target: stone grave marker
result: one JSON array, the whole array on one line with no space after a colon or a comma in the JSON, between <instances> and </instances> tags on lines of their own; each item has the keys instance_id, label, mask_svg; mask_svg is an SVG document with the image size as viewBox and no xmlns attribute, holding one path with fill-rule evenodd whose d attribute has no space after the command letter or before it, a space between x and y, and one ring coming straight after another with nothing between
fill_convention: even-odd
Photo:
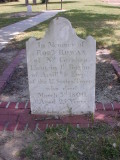
<instances>
[{"instance_id":1,"label":"stone grave marker","mask_svg":"<svg viewBox=\"0 0 120 160\"><path fill-rule=\"evenodd\" d=\"M30 13L32 13L32 7L33 6L29 5L27 7L27 11L28 15Z\"/></svg>"},{"instance_id":2,"label":"stone grave marker","mask_svg":"<svg viewBox=\"0 0 120 160\"><path fill-rule=\"evenodd\" d=\"M28 75L30 96L31 108L31 114L57 115L77 115L89 113L89 112L94 113L95 109L95 81L96 59L96 41L89 35L85 40L78 37L75 32L70 23L66 18L59 17L52 20L46 33L44 38L40 40L36 40L35 38L31 38L26 42L27 57Z\"/></svg>"}]
</instances>

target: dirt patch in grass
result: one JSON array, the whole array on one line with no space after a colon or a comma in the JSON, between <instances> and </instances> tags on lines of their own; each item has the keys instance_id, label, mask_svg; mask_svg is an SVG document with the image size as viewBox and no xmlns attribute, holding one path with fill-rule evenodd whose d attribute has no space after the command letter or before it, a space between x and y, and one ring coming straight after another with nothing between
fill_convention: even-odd
<instances>
[{"instance_id":1,"label":"dirt patch in grass","mask_svg":"<svg viewBox=\"0 0 120 160\"><path fill-rule=\"evenodd\" d=\"M19 12L17 13L11 13L9 16L9 18L17 18L26 17L30 17L35 16L42 13L43 12L33 12L29 13L25 12Z\"/></svg>"},{"instance_id":2,"label":"dirt patch in grass","mask_svg":"<svg viewBox=\"0 0 120 160\"><path fill-rule=\"evenodd\" d=\"M5 27L14 23L24 20L28 18L33 17L37 15L43 13L41 12L36 12L28 13L24 11L25 12L21 12L7 13L3 13L1 14L0 12L0 21L1 19L0 24L0 28Z\"/></svg>"},{"instance_id":3,"label":"dirt patch in grass","mask_svg":"<svg viewBox=\"0 0 120 160\"><path fill-rule=\"evenodd\" d=\"M28 131L25 131L21 132L0 132L0 160L24 160L19 157L20 150L21 150L26 147L30 144L30 145L34 142L39 140L37 139L41 140L40 139L41 134L38 135L33 133L34 132Z\"/></svg>"},{"instance_id":4,"label":"dirt patch in grass","mask_svg":"<svg viewBox=\"0 0 120 160\"><path fill-rule=\"evenodd\" d=\"M61 125L55 128L49 128L45 130L45 132L38 131L36 132L32 132L28 130L27 131L17 132L0 132L0 159L5 160L119 160L120 158L120 129L117 125L113 128L110 126L106 124L102 123L99 123L94 126L90 128L78 128L70 126L71 125L61 126Z\"/></svg>"},{"instance_id":5,"label":"dirt patch in grass","mask_svg":"<svg viewBox=\"0 0 120 160\"><path fill-rule=\"evenodd\" d=\"M41 160L39 159L46 160L75 160L119 160L120 158L120 128L117 127L113 128L105 124L98 124L92 128L84 129L80 129L74 128L70 126L60 126L56 128L51 128L47 129L40 140L36 142L31 144L20 152L20 156L23 160L27 159L32 160Z\"/></svg>"}]
</instances>

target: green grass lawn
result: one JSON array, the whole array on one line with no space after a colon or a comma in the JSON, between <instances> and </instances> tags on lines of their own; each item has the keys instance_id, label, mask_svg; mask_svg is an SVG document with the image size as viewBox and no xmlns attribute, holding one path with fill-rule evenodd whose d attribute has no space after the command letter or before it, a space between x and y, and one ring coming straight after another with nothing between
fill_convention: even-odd
<instances>
[{"instance_id":1,"label":"green grass lawn","mask_svg":"<svg viewBox=\"0 0 120 160\"><path fill-rule=\"evenodd\" d=\"M119 61L120 61L120 7L109 5L98 0L75 0L77 1L70 0L67 0L63 1L63 7L66 11L62 13L60 13L56 16L62 16L68 18L71 22L76 31L77 34L82 38L86 38L86 36L90 35L94 37L96 39L97 43L97 48L106 48L110 49L113 56L115 58ZM9 45L9 47L14 48L25 48L25 44L26 40L31 37L35 37L38 39L42 38L44 35L50 21L49 19L48 21L47 21L32 28L28 30L20 35L16 36L16 38L11 41L11 45ZM24 11L26 10L26 6L24 5L24 1L19 1L21 2L18 2L2 4L6 10L4 8L3 12L8 12L10 9L10 13L13 12L17 12ZM60 7L60 5L57 1L59 0L54 1L50 0L48 7L50 10L51 8L55 9ZM45 5L43 5L39 3L38 5L32 5L34 13L35 12L41 11L45 9Z\"/></svg>"},{"instance_id":2,"label":"green grass lawn","mask_svg":"<svg viewBox=\"0 0 120 160\"><path fill-rule=\"evenodd\" d=\"M25 0L19 0L18 2L14 2L0 3L0 28L4 27L11 24L27 18L29 17L23 18L25 17L19 18L12 17L10 16L14 13L25 12L27 11L27 8L25 4ZM29 0L29 4L32 5L32 11L35 12L41 12L41 11L46 9L46 8L45 4L41 4L41 1L39 1L41 0L37 1L37 5L33 5L32 2L32 0ZM55 5L53 0L52 2L49 6L48 4L48 9L60 9L60 5L59 2L55 3Z\"/></svg>"},{"instance_id":3,"label":"green grass lawn","mask_svg":"<svg viewBox=\"0 0 120 160\"><path fill-rule=\"evenodd\" d=\"M19 16L19 18L15 18L11 17L11 14L19 12L25 11L25 6L23 7L18 6L22 3L20 2L9 2L7 3L0 3L0 28L4 27L13 23L20 21L20 20L24 20L25 18L24 17L20 18Z\"/></svg>"},{"instance_id":4,"label":"green grass lawn","mask_svg":"<svg viewBox=\"0 0 120 160\"><path fill-rule=\"evenodd\" d=\"M27 18L30 18L28 17L22 17L14 18L16 17L11 17L12 14L22 12L26 12L27 10L27 8L25 4L25 0L20 0L17 2L12 2L0 3L0 28L4 27L8 25L12 24L21 20L23 20ZM44 9L44 5L41 5L40 2L40 0L38 5L33 5L32 8L33 12L39 12ZM32 3L32 1L30 0L31 1L29 1L31 5Z\"/></svg>"},{"instance_id":5,"label":"green grass lawn","mask_svg":"<svg viewBox=\"0 0 120 160\"><path fill-rule=\"evenodd\" d=\"M103 124L99 124L92 128L82 129L80 129L74 128L70 126L65 126L67 127L60 126L56 128L47 129L43 135L39 136L40 138L33 143L32 143L27 147L21 150L20 154L19 154L22 159L35 160L87 160L119 160L120 158L120 128L115 127L114 129L107 125ZM40 135L39 131L37 135Z\"/></svg>"}]
</instances>

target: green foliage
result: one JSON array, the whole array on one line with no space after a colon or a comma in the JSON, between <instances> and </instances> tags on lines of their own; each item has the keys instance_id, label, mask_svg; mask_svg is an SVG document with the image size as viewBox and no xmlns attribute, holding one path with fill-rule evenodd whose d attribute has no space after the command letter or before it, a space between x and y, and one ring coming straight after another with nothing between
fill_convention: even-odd
<instances>
[{"instance_id":1,"label":"green foliage","mask_svg":"<svg viewBox=\"0 0 120 160\"><path fill-rule=\"evenodd\" d=\"M65 126L60 126L56 128L51 128L46 130L43 141L42 142L44 150L45 148L45 153L47 154L43 154L43 159L47 159L46 160L51 158L51 160L55 160L59 159L62 160L63 156L65 158L63 159L69 160L67 159L72 160L74 160L72 159L77 160L78 158L78 154L76 150L74 148L74 144L72 148L71 147L73 141L74 141L73 139L69 137L69 133L74 129L72 127L68 125L69 126L63 127Z\"/></svg>"},{"instance_id":2,"label":"green foliage","mask_svg":"<svg viewBox=\"0 0 120 160\"><path fill-rule=\"evenodd\" d=\"M52 127L47 129L46 130L43 134L42 138L40 140L29 146L21 152L21 157L27 157L31 160L40 160L38 159L47 160L119 160L120 158L120 134L119 130L114 129L109 126L105 124L97 124L97 125L91 128L84 129L84 128L79 129L71 126L70 125L64 126L59 126L55 128ZM36 153L42 153L40 154L36 155L38 154Z\"/></svg>"},{"instance_id":3,"label":"green foliage","mask_svg":"<svg viewBox=\"0 0 120 160\"><path fill-rule=\"evenodd\" d=\"M46 0L41 0L42 5L43 4L46 3Z\"/></svg>"},{"instance_id":4,"label":"green foliage","mask_svg":"<svg viewBox=\"0 0 120 160\"><path fill-rule=\"evenodd\" d=\"M32 150L33 147L31 143L29 146L22 150L21 151L20 153L21 157L25 158L24 157L32 158L33 156L32 157L33 153L33 148Z\"/></svg>"},{"instance_id":5,"label":"green foliage","mask_svg":"<svg viewBox=\"0 0 120 160\"><path fill-rule=\"evenodd\" d=\"M106 48L110 50L114 58L120 61L120 53L119 55L120 47L119 43L120 31L120 7L116 6L112 6L97 0L80 0L76 1L70 0L72 1L63 1L63 9L67 10L64 12L60 13L56 16L60 16L68 18L72 24L73 28L75 28L77 35L81 37L81 38L85 38L89 35L93 36L96 40L97 44L97 48ZM27 38L34 37L38 39L39 39L43 37L50 21L51 20L48 20L26 31L20 35L16 36L16 38L11 41L11 45L7 47L13 49L12 47L19 49L21 49L25 47L25 41L29 39ZM26 17L17 18L15 17L9 18L11 13L18 12L26 11L26 6L23 4L26 3L22 0L18 2L16 2L10 3L5 5L1 4L0 17L0 27L2 27L26 18ZM32 1L29 1L32 6L33 13L34 12L40 12L41 10L45 10L45 5L43 4L32 5ZM54 1L50 1L48 7L48 9L56 9L60 8L60 2L61 1L58 0Z\"/></svg>"},{"instance_id":6,"label":"green foliage","mask_svg":"<svg viewBox=\"0 0 120 160\"><path fill-rule=\"evenodd\" d=\"M0 0L0 3L11 2L17 2L19 0Z\"/></svg>"},{"instance_id":7,"label":"green foliage","mask_svg":"<svg viewBox=\"0 0 120 160\"><path fill-rule=\"evenodd\" d=\"M60 126L56 128L51 128L46 130L42 143L43 147L45 151L43 155L43 159L47 160L48 159L58 160L56 159L64 160L74 160L81 160L86 159L91 160L95 159L99 160L104 159L115 160L117 159L115 158L120 158L120 149L118 146L120 145L119 141L120 140L119 133L117 138L112 135L107 136L106 133L108 133L110 130L109 126L108 126L104 124L103 125L99 125L92 128L86 129L77 129L70 126L65 126L67 127ZM116 148L113 146L113 142L114 142L119 144Z\"/></svg>"},{"instance_id":8,"label":"green foliage","mask_svg":"<svg viewBox=\"0 0 120 160\"><path fill-rule=\"evenodd\" d=\"M109 158L108 157L112 159L119 158L120 154L120 149L118 145L115 147L113 145L112 139L108 138L103 139L101 140L102 146L101 150L102 156L103 154L105 158Z\"/></svg>"}]
</instances>

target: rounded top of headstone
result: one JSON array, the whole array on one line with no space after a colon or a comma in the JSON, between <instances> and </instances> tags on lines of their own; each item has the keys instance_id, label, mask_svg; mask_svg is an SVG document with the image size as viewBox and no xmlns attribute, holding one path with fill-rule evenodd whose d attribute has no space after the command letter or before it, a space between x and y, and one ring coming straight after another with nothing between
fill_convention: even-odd
<instances>
[{"instance_id":1,"label":"rounded top of headstone","mask_svg":"<svg viewBox=\"0 0 120 160\"><path fill-rule=\"evenodd\" d=\"M45 37L47 38L50 37L55 40L58 41L60 40L61 42L61 40L65 42L74 37L76 37L76 34L73 28L72 27L72 26L69 20L65 18L61 17L56 17L58 18L53 19L50 24L47 32L46 33Z\"/></svg>"},{"instance_id":2,"label":"rounded top of headstone","mask_svg":"<svg viewBox=\"0 0 120 160\"><path fill-rule=\"evenodd\" d=\"M27 5L27 12L30 13L32 12L32 6L31 5Z\"/></svg>"}]
</instances>

